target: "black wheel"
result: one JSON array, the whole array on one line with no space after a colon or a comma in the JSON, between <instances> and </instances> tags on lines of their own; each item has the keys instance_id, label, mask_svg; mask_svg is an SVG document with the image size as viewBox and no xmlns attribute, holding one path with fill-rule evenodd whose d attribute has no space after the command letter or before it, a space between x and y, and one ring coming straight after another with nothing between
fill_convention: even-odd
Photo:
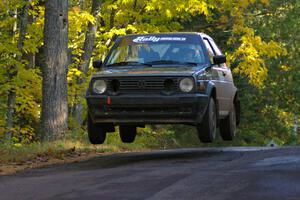
<instances>
[{"instance_id":1,"label":"black wheel","mask_svg":"<svg viewBox=\"0 0 300 200\"><path fill-rule=\"evenodd\" d=\"M220 123L220 134L223 140L230 141L235 137L236 133L236 125L237 127L236 118L236 113L235 106L233 105L231 110L226 118L221 120Z\"/></svg>"},{"instance_id":2,"label":"black wheel","mask_svg":"<svg viewBox=\"0 0 300 200\"><path fill-rule=\"evenodd\" d=\"M122 142L126 143L130 143L134 142L137 132L136 126L122 125L119 127L120 133L120 137Z\"/></svg>"},{"instance_id":3,"label":"black wheel","mask_svg":"<svg viewBox=\"0 0 300 200\"><path fill-rule=\"evenodd\" d=\"M87 123L88 129L88 136L90 143L95 144L103 144L106 138L106 132L104 126L101 124L97 124L92 122L90 115L88 113L88 119Z\"/></svg>"},{"instance_id":4,"label":"black wheel","mask_svg":"<svg viewBox=\"0 0 300 200\"><path fill-rule=\"evenodd\" d=\"M208 107L204 115L201 123L197 125L198 136L201 142L205 143L209 143L213 142L216 137L217 121L217 116L215 102L213 98L210 98Z\"/></svg>"}]
</instances>

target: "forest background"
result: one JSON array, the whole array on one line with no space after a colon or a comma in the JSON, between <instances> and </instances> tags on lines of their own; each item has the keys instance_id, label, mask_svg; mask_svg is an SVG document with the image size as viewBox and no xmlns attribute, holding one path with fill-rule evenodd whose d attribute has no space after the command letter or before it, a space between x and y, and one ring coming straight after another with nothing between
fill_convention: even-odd
<instances>
[{"instance_id":1,"label":"forest background","mask_svg":"<svg viewBox=\"0 0 300 200\"><path fill-rule=\"evenodd\" d=\"M300 21L299 17L300 9L300 1L296 0L133 0L63 0L67 13L68 41L66 74L67 80L68 117L66 126L64 131L57 133L55 137L43 140L46 133L43 131L41 115L43 102L42 81L45 76L45 40L44 36L45 12L46 3L42 0L0 0L0 152L15 151L29 146L37 148L47 147L47 151L58 146L48 144L49 140L59 140L59 148L63 149L71 147L90 149L87 141L86 124L86 115L87 109L84 96L91 74L96 71L91 66L92 60L103 59L117 36L125 34L188 31L203 32L209 34L217 43L226 55L229 65L233 72L235 83L238 87L242 110L241 122L236 139L232 142L223 142L219 140L213 145L222 146L233 146L266 145L271 142L281 145L295 145L300 143L299 131L300 101ZM110 134L104 146L100 147L101 151L116 149L129 149L189 147L203 146L198 140L195 132L192 127L167 125L169 126L148 126L144 129L139 130L137 141L130 146L121 143L117 134ZM52 9L50 14L54 15L56 10Z\"/></svg>"}]
</instances>

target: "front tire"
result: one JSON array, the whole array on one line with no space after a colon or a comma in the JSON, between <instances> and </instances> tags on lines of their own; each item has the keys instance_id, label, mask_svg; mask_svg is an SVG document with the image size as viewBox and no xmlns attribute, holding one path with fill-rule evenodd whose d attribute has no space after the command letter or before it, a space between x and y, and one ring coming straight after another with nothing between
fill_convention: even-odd
<instances>
[{"instance_id":1,"label":"front tire","mask_svg":"<svg viewBox=\"0 0 300 200\"><path fill-rule=\"evenodd\" d=\"M234 138L236 134L237 121L236 118L236 112L235 105L233 105L231 110L226 118L221 120L220 123L220 134L223 140L228 141L232 141Z\"/></svg>"},{"instance_id":2,"label":"front tire","mask_svg":"<svg viewBox=\"0 0 300 200\"><path fill-rule=\"evenodd\" d=\"M122 142L125 143L133 143L135 139L137 133L137 129L136 126L125 125L121 125L119 128L120 132L120 137Z\"/></svg>"},{"instance_id":3,"label":"front tire","mask_svg":"<svg viewBox=\"0 0 300 200\"><path fill-rule=\"evenodd\" d=\"M201 142L206 143L211 143L215 140L216 136L217 124L217 115L215 102L213 98L210 98L209 103L209 104L204 115L201 123L197 125L198 136Z\"/></svg>"},{"instance_id":4,"label":"front tire","mask_svg":"<svg viewBox=\"0 0 300 200\"><path fill-rule=\"evenodd\" d=\"M106 138L106 132L104 126L100 124L93 123L91 118L89 113L88 115L88 119L87 123L88 129L88 137L91 144L103 144Z\"/></svg>"}]
</instances>

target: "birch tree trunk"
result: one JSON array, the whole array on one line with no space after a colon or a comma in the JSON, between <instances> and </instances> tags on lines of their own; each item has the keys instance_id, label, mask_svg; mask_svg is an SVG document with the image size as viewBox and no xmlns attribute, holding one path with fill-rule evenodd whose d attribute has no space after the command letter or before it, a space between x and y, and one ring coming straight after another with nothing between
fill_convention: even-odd
<instances>
[{"instance_id":1,"label":"birch tree trunk","mask_svg":"<svg viewBox=\"0 0 300 200\"><path fill-rule=\"evenodd\" d=\"M67 90L67 77L68 55L68 0L46 0L45 5L45 14L44 37L44 43L45 63L43 67L42 98L43 96L42 105L42 137L43 141L55 140L61 138L68 127L68 113Z\"/></svg>"}]
</instances>

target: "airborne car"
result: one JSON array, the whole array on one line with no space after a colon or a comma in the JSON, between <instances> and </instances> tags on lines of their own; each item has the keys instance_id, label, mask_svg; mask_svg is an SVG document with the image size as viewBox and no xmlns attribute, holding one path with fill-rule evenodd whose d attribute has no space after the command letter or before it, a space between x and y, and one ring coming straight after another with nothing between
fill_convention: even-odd
<instances>
[{"instance_id":1,"label":"airborne car","mask_svg":"<svg viewBox=\"0 0 300 200\"><path fill-rule=\"evenodd\" d=\"M231 71L226 65L226 59L212 38L202 33L163 33L159 34L130 35L118 37L104 61L94 61L92 65L100 70L92 76L86 96L88 108L88 114L87 118L89 139L92 144L101 144L105 141L106 133L115 131L115 126L119 126L121 140L126 143L130 143L134 141L137 131L137 127L143 127L147 124L183 124L192 125L197 128L199 138L202 142L209 143L216 138L217 127L219 127L221 136L224 140L232 140L236 132L236 127L239 122L239 114L240 108L237 93L237 89L234 84Z\"/></svg>"}]
</instances>

